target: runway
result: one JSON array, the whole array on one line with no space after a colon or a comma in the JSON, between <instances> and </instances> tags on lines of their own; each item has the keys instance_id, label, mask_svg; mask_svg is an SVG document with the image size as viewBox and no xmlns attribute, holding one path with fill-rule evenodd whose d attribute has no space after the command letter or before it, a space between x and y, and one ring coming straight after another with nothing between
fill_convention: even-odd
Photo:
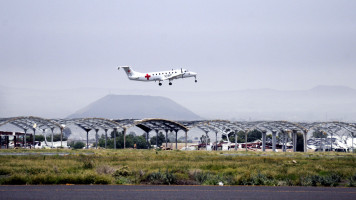
<instances>
[{"instance_id":1,"label":"runway","mask_svg":"<svg viewBox=\"0 0 356 200\"><path fill-rule=\"evenodd\" d=\"M126 185L38 185L34 186L22 185L20 186L0 186L0 199L87 199L174 199L260 199L298 199L302 200L311 199L315 200L320 199L356 199L356 188L349 188L339 187L335 188L327 187L277 187L255 186L168 186L134 185L130 186Z\"/></svg>"}]
</instances>

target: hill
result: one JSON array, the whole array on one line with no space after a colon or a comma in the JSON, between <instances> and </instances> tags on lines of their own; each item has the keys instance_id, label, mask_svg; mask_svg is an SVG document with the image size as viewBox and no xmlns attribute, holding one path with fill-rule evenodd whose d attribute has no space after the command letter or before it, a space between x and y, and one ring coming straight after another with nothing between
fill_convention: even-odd
<instances>
[{"instance_id":1,"label":"hill","mask_svg":"<svg viewBox=\"0 0 356 200\"><path fill-rule=\"evenodd\" d=\"M163 118L173 120L198 120L202 118L200 117L189 110L169 99L164 97L154 96L132 95L108 95L92 103L84 108L67 117L70 118L93 117L100 117L104 118L117 119L132 118L136 119L149 118Z\"/></svg>"}]
</instances>

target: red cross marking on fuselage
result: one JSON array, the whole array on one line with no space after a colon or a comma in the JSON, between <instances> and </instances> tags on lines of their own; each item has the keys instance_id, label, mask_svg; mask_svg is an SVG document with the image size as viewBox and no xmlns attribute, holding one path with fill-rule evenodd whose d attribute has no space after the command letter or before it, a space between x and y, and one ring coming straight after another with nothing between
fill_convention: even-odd
<instances>
[{"instance_id":1,"label":"red cross marking on fuselage","mask_svg":"<svg viewBox=\"0 0 356 200\"><path fill-rule=\"evenodd\" d=\"M145 79L146 77L148 81L151 76L148 74L146 74Z\"/></svg>"}]
</instances>

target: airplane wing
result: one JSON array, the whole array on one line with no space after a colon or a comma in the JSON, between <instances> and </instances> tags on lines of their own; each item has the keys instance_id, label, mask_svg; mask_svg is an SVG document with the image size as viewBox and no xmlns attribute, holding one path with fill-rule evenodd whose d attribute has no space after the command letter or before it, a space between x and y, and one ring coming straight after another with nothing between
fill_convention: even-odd
<instances>
[{"instance_id":1,"label":"airplane wing","mask_svg":"<svg viewBox=\"0 0 356 200\"><path fill-rule=\"evenodd\" d=\"M171 75L164 78L164 80L171 79L181 78L183 74L184 76L184 73L178 73L176 74L171 74Z\"/></svg>"}]
</instances>

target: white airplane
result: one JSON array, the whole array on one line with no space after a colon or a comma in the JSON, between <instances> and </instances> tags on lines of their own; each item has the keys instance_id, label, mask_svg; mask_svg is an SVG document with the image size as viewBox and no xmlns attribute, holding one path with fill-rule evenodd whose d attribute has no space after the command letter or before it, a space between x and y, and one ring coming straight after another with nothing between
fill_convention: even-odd
<instances>
[{"instance_id":1,"label":"white airplane","mask_svg":"<svg viewBox=\"0 0 356 200\"><path fill-rule=\"evenodd\" d=\"M142 81L158 81L160 86L162 85L161 81L168 80L169 80L169 85L172 85L172 81L175 79L184 78L195 77L195 82L197 82L196 75L197 77L197 73L188 71L187 69L182 69L184 68L173 70L168 71L150 72L146 73L142 73L134 71L131 67L127 66L121 66L117 69L123 68L127 75L129 79L129 80Z\"/></svg>"}]
</instances>

